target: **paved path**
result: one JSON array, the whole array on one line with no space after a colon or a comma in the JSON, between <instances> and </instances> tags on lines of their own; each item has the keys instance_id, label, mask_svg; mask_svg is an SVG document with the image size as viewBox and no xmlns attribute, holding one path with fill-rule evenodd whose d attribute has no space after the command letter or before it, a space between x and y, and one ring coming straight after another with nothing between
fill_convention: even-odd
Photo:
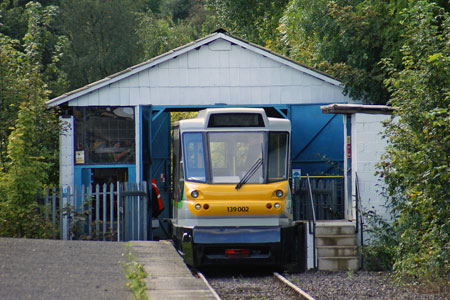
<instances>
[{"instance_id":1,"label":"paved path","mask_svg":"<svg viewBox=\"0 0 450 300\"><path fill-rule=\"evenodd\" d=\"M202 279L194 277L170 242L166 241L154 242L149 241L125 243L109 242L43 240L0 238L0 300L33 299L57 300L66 299L95 300L99 299L120 300L134 299L133 295L126 285L126 276L124 268L127 258L126 253L130 251L134 254L133 260L142 264L148 275L145 280L149 299L156 300L179 300L183 299L214 300L218 299Z\"/></svg>"},{"instance_id":2,"label":"paved path","mask_svg":"<svg viewBox=\"0 0 450 300\"><path fill-rule=\"evenodd\" d=\"M148 276L145 280L149 299L156 300L214 300L218 299L203 280L193 276L191 272L187 267L170 242L167 241L153 242L142 241L144 242L132 241L133 251L136 254L138 262L144 265L144 268Z\"/></svg>"},{"instance_id":3,"label":"paved path","mask_svg":"<svg viewBox=\"0 0 450 300\"><path fill-rule=\"evenodd\" d=\"M133 299L133 295L126 285L126 278L123 265L119 262L125 262L126 257L121 255L128 249L125 243L98 242L18 239L0 238L0 299L5 300L14 299L43 299L47 300L56 299L107 299L116 300Z\"/></svg>"}]
</instances>

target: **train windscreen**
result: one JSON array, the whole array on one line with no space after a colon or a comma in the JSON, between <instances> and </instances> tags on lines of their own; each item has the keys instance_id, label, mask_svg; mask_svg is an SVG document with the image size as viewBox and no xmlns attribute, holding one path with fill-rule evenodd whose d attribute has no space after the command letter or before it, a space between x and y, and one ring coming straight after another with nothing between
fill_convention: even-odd
<instances>
[{"instance_id":1,"label":"train windscreen","mask_svg":"<svg viewBox=\"0 0 450 300\"><path fill-rule=\"evenodd\" d=\"M212 183L239 183L243 176L245 176L258 159L263 159L264 139L264 133L260 132L229 132L210 132L208 135L209 148L210 154ZM248 180L247 183L264 183L263 168L258 168Z\"/></svg>"}]
</instances>

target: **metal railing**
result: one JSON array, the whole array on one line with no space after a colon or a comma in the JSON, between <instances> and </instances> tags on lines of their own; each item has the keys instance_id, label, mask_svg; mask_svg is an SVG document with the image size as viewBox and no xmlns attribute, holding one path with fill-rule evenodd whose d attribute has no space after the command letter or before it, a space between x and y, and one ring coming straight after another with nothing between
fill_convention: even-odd
<instances>
[{"instance_id":1,"label":"metal railing","mask_svg":"<svg viewBox=\"0 0 450 300\"><path fill-rule=\"evenodd\" d=\"M138 183L126 183L118 182L114 184L92 185L86 186L82 185L81 188L65 186L58 189L54 188L47 190L44 200L45 208L44 214L46 219L53 224L53 238L58 238L66 240L77 239L112 241L147 240L151 229L148 225L149 207L148 187L147 182Z\"/></svg>"},{"instance_id":2,"label":"metal railing","mask_svg":"<svg viewBox=\"0 0 450 300\"><path fill-rule=\"evenodd\" d=\"M308 219L309 234L313 234L313 266L315 270L317 268L316 249L316 219L315 208L312 190L311 188L311 184L309 175L307 175L307 181L309 198L310 202L311 214L312 218Z\"/></svg>"},{"instance_id":3,"label":"metal railing","mask_svg":"<svg viewBox=\"0 0 450 300\"><path fill-rule=\"evenodd\" d=\"M344 218L344 176L301 176L298 188L295 189L294 200L294 220L306 220L311 218L310 213L311 213L309 197L309 187L315 200L314 205L317 220L335 220ZM308 181L306 177L309 177L309 183Z\"/></svg>"},{"instance_id":4,"label":"metal railing","mask_svg":"<svg viewBox=\"0 0 450 300\"><path fill-rule=\"evenodd\" d=\"M363 237L364 229L364 217L362 211L361 198L360 194L359 181L358 175L355 171L355 185L356 199L355 203L356 219L356 223L355 234L361 233L360 234L360 248L364 247L364 235ZM361 256L361 266L363 266L363 256ZM361 251L358 252L361 253Z\"/></svg>"}]
</instances>

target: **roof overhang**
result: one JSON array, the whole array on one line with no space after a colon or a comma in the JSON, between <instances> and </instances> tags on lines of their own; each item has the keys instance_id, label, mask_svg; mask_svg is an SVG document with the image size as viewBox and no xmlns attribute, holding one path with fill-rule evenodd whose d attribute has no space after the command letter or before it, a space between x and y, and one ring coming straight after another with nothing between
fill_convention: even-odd
<instances>
[{"instance_id":1,"label":"roof overhang","mask_svg":"<svg viewBox=\"0 0 450 300\"><path fill-rule=\"evenodd\" d=\"M322 112L328 114L353 114L357 113L374 114L387 114L387 115L391 114L398 109L394 107L383 105L370 105L348 104L331 104L329 105L321 106Z\"/></svg>"}]
</instances>

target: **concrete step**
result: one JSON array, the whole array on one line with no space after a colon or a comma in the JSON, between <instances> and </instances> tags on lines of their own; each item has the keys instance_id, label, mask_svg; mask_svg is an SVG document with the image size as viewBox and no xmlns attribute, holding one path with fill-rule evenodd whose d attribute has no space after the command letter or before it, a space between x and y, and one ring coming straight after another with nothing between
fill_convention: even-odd
<instances>
[{"instance_id":1,"label":"concrete step","mask_svg":"<svg viewBox=\"0 0 450 300\"><path fill-rule=\"evenodd\" d=\"M316 235L316 246L356 246L356 237L353 233L353 235Z\"/></svg>"},{"instance_id":2,"label":"concrete step","mask_svg":"<svg viewBox=\"0 0 450 300\"><path fill-rule=\"evenodd\" d=\"M360 267L360 262L358 257L319 257L318 260L318 268L319 270L328 271L346 271L351 270L355 271L359 269Z\"/></svg>"},{"instance_id":3,"label":"concrete step","mask_svg":"<svg viewBox=\"0 0 450 300\"><path fill-rule=\"evenodd\" d=\"M358 252L357 246L318 246L317 249L317 256L320 257L342 257L357 256Z\"/></svg>"},{"instance_id":4,"label":"concrete step","mask_svg":"<svg viewBox=\"0 0 450 300\"><path fill-rule=\"evenodd\" d=\"M350 235L355 234L355 226L350 224L348 225L343 225L323 224L316 224L316 235Z\"/></svg>"}]
</instances>

